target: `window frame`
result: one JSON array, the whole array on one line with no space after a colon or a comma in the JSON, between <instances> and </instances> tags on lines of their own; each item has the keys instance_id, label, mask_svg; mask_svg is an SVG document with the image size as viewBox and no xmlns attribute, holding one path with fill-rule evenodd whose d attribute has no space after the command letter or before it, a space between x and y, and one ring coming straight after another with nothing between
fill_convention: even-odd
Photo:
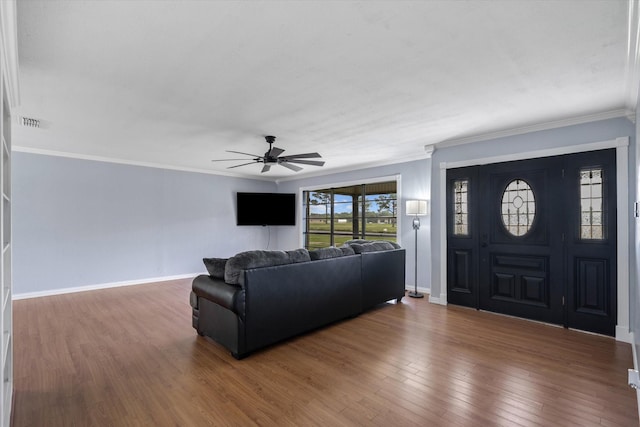
<instances>
[{"instance_id":1,"label":"window frame","mask_svg":"<svg viewBox=\"0 0 640 427\"><path fill-rule=\"evenodd\" d=\"M310 206L307 202L306 197L307 192L337 189L345 187L362 186L387 182L395 182L396 187L395 212L396 210L395 220L396 228L395 241L401 245L401 232L403 211L402 207L401 182L401 175L394 175L369 179L365 179L356 181L333 183L299 188L299 197L301 208L299 218L301 226L299 233L300 244L302 247L309 248L308 236L313 233L307 233L307 222ZM366 222L366 213L363 209L359 209L357 220L360 222ZM333 229L333 221L331 221L330 239L329 244L335 243L335 235ZM366 237L366 224L363 229L360 228L358 234L361 236L363 232ZM335 213L332 213L328 219L335 218ZM331 209L333 209L334 205L332 197ZM358 206L363 207L363 203L360 201ZM354 237L349 236L349 240Z\"/></svg>"}]
</instances>

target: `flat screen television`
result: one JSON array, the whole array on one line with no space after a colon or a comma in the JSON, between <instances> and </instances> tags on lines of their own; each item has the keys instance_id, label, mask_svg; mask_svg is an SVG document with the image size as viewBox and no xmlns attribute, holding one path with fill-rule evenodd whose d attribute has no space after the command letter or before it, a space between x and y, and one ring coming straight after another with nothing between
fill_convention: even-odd
<instances>
[{"instance_id":1,"label":"flat screen television","mask_svg":"<svg viewBox=\"0 0 640 427\"><path fill-rule=\"evenodd\" d=\"M236 209L238 226L250 226L254 225L267 226L280 226L295 225L296 213L296 199L294 193L258 193L238 192Z\"/></svg>"}]
</instances>

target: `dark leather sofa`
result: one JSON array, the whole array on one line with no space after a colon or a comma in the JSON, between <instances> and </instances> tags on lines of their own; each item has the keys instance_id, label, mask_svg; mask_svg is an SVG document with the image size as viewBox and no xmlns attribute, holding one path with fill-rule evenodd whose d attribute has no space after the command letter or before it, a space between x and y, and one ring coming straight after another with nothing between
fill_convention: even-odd
<instances>
[{"instance_id":1,"label":"dark leather sofa","mask_svg":"<svg viewBox=\"0 0 640 427\"><path fill-rule=\"evenodd\" d=\"M321 259L245 269L239 272L237 284L226 283L220 276L200 275L194 279L190 300L193 316L193 326L200 335L208 336L228 349L235 358L240 359L261 348L294 336L346 318L353 317L374 306L395 298L399 304L405 292L405 250L398 247L384 250L367 250L326 259ZM228 273L225 278L230 281Z\"/></svg>"}]
</instances>

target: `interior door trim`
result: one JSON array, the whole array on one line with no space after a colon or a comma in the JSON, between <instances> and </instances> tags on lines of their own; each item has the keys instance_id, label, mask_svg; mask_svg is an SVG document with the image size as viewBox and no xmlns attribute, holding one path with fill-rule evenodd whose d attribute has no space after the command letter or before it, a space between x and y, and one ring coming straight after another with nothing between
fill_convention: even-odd
<instances>
[{"instance_id":1,"label":"interior door trim","mask_svg":"<svg viewBox=\"0 0 640 427\"><path fill-rule=\"evenodd\" d=\"M616 148L617 234L617 318L615 340L631 343L629 304L630 299L629 278L629 193L628 184L630 180L628 163L629 159L629 136L605 141L542 149L461 161L440 163L439 207L441 222L439 233L440 251L440 286L441 294L437 296L430 295L429 301L436 304L447 305L447 221L446 202L447 182L446 175L447 169L554 156L579 153L612 148Z\"/></svg>"}]
</instances>

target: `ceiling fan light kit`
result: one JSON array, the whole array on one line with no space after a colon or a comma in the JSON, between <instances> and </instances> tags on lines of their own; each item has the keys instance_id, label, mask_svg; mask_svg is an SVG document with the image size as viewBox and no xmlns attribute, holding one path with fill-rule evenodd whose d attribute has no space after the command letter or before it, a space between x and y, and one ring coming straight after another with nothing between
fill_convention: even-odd
<instances>
[{"instance_id":1,"label":"ceiling fan light kit","mask_svg":"<svg viewBox=\"0 0 640 427\"><path fill-rule=\"evenodd\" d=\"M226 150L227 152L255 157L252 161L228 167L227 169L235 168L257 163L264 163L261 173L268 172L273 164L279 165L297 172L303 169L303 168L293 163L316 166L323 166L325 162L316 160L305 160L303 159L321 158L320 154L316 152L285 156L280 156L285 150L277 147L273 147L276 137L269 135L264 138L269 145L269 149L263 156L231 150ZM222 161L238 161L246 159L221 159L217 160L212 160L213 162Z\"/></svg>"}]
</instances>

